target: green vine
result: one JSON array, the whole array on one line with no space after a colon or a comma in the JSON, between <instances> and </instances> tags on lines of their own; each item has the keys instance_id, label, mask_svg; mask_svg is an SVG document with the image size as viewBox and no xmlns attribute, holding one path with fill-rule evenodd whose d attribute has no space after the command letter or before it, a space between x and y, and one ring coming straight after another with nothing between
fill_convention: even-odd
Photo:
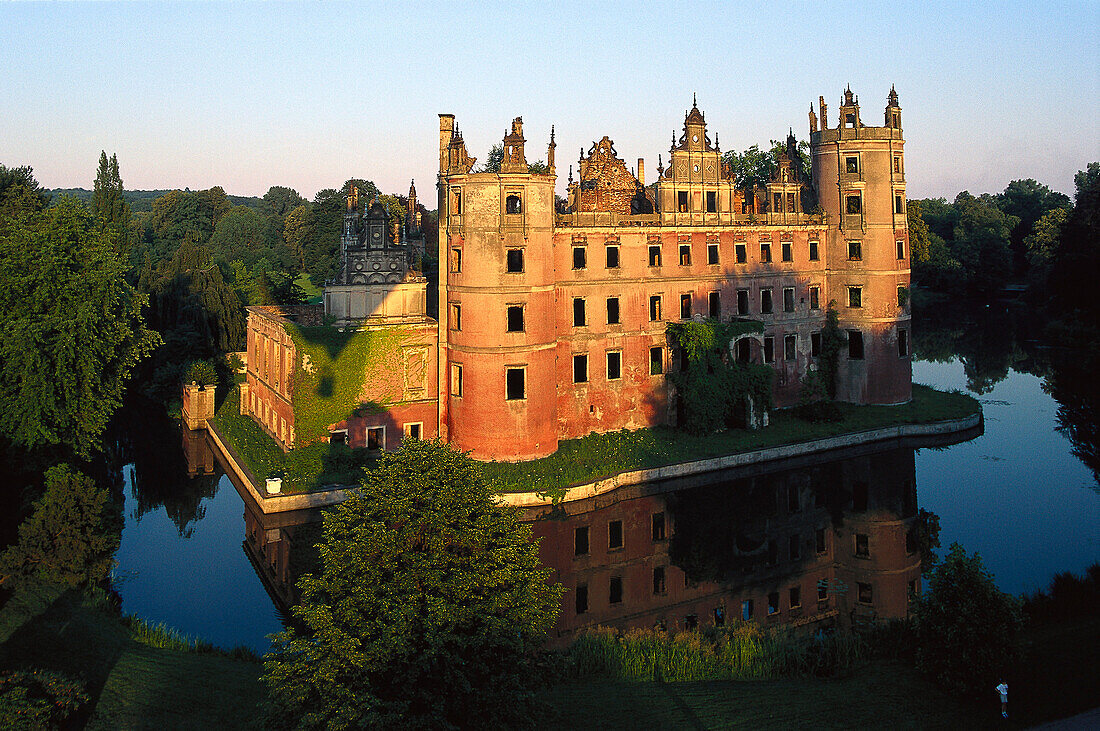
<instances>
[{"instance_id":1,"label":"green vine","mask_svg":"<svg viewBox=\"0 0 1100 731\"><path fill-rule=\"evenodd\" d=\"M729 355L729 346L733 339L745 334L763 331L763 322L743 320L724 323L713 319L699 322L669 323L668 333L672 346L682 348L687 356L687 369L669 373L669 378L677 388L685 430L699 434L711 433L735 424L743 413L746 397L750 397L761 408L770 409L774 370L766 365L736 363Z\"/></svg>"},{"instance_id":2,"label":"green vine","mask_svg":"<svg viewBox=\"0 0 1100 731\"><path fill-rule=\"evenodd\" d=\"M836 399L836 377L838 369L839 355L846 342L846 337L839 327L839 319L835 300L829 303L826 314L826 323L821 332L821 354L819 360L819 370L827 392L829 399Z\"/></svg>"}]
</instances>

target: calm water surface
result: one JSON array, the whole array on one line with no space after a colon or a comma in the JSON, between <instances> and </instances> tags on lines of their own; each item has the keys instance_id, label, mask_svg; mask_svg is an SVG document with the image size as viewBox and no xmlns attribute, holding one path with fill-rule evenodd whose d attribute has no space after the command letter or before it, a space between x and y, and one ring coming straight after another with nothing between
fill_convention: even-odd
<instances>
[{"instance_id":1,"label":"calm water surface","mask_svg":"<svg viewBox=\"0 0 1100 731\"><path fill-rule=\"evenodd\" d=\"M954 320L925 316L923 333L915 329L914 347L920 360L914 363L914 382L971 392L984 404L985 434L971 441L940 449L918 448L914 461L917 503L940 516L942 555L953 541L979 553L1003 590L1016 594L1045 586L1057 571L1079 572L1100 559L1100 486L1094 469L1097 465L1095 396L1073 389L1075 377L1051 364L1059 359L1034 343L1015 339L1002 311ZM146 415L129 422L132 463L125 466L126 520L118 556L117 583L124 611L227 647L243 644L262 652L268 647L267 635L282 628L281 616L242 544L246 539L245 503L203 446L190 442L183 447L178 424ZM251 520L251 537L277 541L287 536ZM1062 402L1043 391L1050 382Z\"/></svg>"}]
</instances>

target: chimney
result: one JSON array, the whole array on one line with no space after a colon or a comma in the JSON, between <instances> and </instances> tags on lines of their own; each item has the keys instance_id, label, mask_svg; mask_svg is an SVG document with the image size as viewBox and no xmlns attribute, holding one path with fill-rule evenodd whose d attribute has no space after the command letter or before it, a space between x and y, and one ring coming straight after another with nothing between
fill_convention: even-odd
<instances>
[{"instance_id":1,"label":"chimney","mask_svg":"<svg viewBox=\"0 0 1100 731\"><path fill-rule=\"evenodd\" d=\"M639 182L643 187L645 186L644 163L644 158L639 158L638 160L637 169L638 173L637 178Z\"/></svg>"}]
</instances>

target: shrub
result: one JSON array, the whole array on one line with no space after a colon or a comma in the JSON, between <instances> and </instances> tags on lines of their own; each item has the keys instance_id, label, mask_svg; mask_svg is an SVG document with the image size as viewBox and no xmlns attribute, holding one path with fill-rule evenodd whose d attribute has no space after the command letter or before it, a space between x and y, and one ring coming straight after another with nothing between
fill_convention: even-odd
<instances>
[{"instance_id":1,"label":"shrub","mask_svg":"<svg viewBox=\"0 0 1100 731\"><path fill-rule=\"evenodd\" d=\"M218 379L215 366L209 360L192 361L185 372L184 381L185 384L196 383L201 386L206 386L217 385Z\"/></svg>"},{"instance_id":2,"label":"shrub","mask_svg":"<svg viewBox=\"0 0 1100 731\"><path fill-rule=\"evenodd\" d=\"M60 673L36 670L0 672L0 728L42 729L59 727L90 698L80 683Z\"/></svg>"}]
</instances>

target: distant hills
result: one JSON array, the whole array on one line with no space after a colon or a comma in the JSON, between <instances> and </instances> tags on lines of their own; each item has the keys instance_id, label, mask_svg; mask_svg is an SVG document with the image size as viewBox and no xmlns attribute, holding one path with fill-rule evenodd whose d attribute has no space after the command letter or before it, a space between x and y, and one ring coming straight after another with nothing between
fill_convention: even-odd
<instances>
[{"instance_id":1,"label":"distant hills","mask_svg":"<svg viewBox=\"0 0 1100 731\"><path fill-rule=\"evenodd\" d=\"M173 190L125 190L123 195L133 213L151 211L154 200L172 191ZM90 205L93 195L93 190L78 188L58 188L49 190L55 200L63 196L71 197ZM262 199L258 197L250 197L227 195L228 200L234 205L243 205L258 209L262 204Z\"/></svg>"}]
</instances>

